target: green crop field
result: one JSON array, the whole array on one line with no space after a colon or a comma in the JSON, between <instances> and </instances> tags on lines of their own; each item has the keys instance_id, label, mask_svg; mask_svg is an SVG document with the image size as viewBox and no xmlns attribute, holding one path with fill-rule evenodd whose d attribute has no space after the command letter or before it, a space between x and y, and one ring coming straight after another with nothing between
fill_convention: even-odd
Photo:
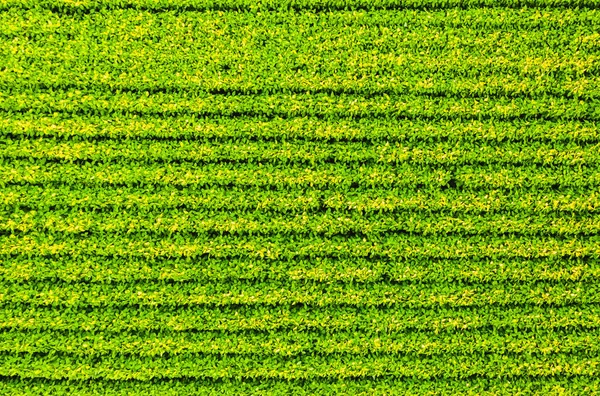
<instances>
[{"instance_id":1,"label":"green crop field","mask_svg":"<svg viewBox=\"0 0 600 396\"><path fill-rule=\"evenodd\" d=\"M0 0L0 395L127 395L150 396L209 395L600 395L600 0Z\"/></svg>"}]
</instances>

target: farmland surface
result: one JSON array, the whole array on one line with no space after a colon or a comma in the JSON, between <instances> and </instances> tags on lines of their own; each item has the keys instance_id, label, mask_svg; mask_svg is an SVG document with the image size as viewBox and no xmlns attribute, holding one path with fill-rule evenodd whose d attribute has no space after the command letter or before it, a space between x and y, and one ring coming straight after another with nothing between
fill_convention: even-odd
<instances>
[{"instance_id":1,"label":"farmland surface","mask_svg":"<svg viewBox=\"0 0 600 396\"><path fill-rule=\"evenodd\" d=\"M600 0L0 0L0 395L600 395Z\"/></svg>"}]
</instances>

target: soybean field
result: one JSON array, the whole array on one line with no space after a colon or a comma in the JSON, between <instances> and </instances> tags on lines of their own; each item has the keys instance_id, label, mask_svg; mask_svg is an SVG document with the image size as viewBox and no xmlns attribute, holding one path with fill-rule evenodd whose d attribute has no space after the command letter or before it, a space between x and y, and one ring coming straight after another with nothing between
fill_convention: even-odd
<instances>
[{"instance_id":1,"label":"soybean field","mask_svg":"<svg viewBox=\"0 0 600 396\"><path fill-rule=\"evenodd\" d=\"M0 395L600 395L600 0L0 0Z\"/></svg>"}]
</instances>

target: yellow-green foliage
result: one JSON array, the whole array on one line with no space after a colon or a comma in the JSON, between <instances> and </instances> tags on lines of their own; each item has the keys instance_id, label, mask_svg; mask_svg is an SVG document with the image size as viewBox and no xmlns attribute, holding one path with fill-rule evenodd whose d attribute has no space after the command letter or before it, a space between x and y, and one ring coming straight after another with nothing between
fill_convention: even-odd
<instances>
[{"instance_id":1,"label":"yellow-green foliage","mask_svg":"<svg viewBox=\"0 0 600 396\"><path fill-rule=\"evenodd\" d=\"M0 395L600 395L600 27L600 0L0 0Z\"/></svg>"}]
</instances>

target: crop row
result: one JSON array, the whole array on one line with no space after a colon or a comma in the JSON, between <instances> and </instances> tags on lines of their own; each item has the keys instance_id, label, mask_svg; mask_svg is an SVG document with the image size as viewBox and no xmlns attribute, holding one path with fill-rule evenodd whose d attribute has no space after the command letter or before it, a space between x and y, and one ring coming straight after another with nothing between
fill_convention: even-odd
<instances>
[{"instance_id":1,"label":"crop row","mask_svg":"<svg viewBox=\"0 0 600 396\"><path fill-rule=\"evenodd\" d=\"M502 213L485 215L456 215L404 212L393 214L378 214L366 215L355 212L351 214L335 213L323 213L288 215L274 215L270 213L204 213L181 211L140 213L132 211L94 213L87 211L75 211L67 212L55 210L47 212L12 212L0 211L0 233L23 233L40 232L60 234L104 233L127 234L142 233L147 236L157 237L175 234L216 235L359 235L368 236L397 233L429 236L458 234L463 235L553 235L557 236L600 235L600 216L588 214L584 216L558 216L553 213L542 216L533 216L527 213Z\"/></svg>"},{"instance_id":2,"label":"crop row","mask_svg":"<svg viewBox=\"0 0 600 396\"><path fill-rule=\"evenodd\" d=\"M368 190L383 188L414 190L445 189L471 190L482 189L520 189L524 188L543 189L593 189L600 184L600 170L596 167L551 167L541 168L534 165L517 166L492 164L475 166L460 165L443 169L434 165L393 164L381 164L371 165L326 163L308 167L297 164L287 166L268 164L234 164L230 163L202 164L185 163L173 164L123 162L117 163L46 163L43 159L36 162L25 160L11 160L0 162L0 185L33 185L58 184L84 186L125 187L174 186L195 190L208 187L268 188L277 190L288 189L329 188L337 191Z\"/></svg>"},{"instance_id":3,"label":"crop row","mask_svg":"<svg viewBox=\"0 0 600 396\"><path fill-rule=\"evenodd\" d=\"M127 78L115 76L110 78L102 70L88 71L70 70L64 73L54 71L39 77L41 65L37 65L35 69L29 73L2 72L0 86L4 91L15 93L26 92L30 94L44 92L49 89L62 90L83 90L94 89L96 93L109 95L113 92L126 92L143 93L178 92L182 95L199 95L204 93L241 95L252 94L317 94L382 96L387 95L419 95L424 97L473 98L483 97L492 98L507 98L530 97L542 99L547 96L564 97L591 100L600 100L600 77L586 77L574 80L569 77L562 79L547 76L535 77L523 77L516 75L497 75L480 77L458 76L451 73L424 76L411 74L397 75L377 81L364 81L369 78L343 75L332 76L323 81L323 77L307 78L271 73L267 76L271 81L261 82L265 77L258 75L250 75L228 78L203 73L201 78L192 76L184 80L173 78L163 81L158 78L174 72L158 65L153 70L156 75L138 75ZM102 79L115 81L86 81L85 79ZM130 69L137 68L133 64Z\"/></svg>"},{"instance_id":4,"label":"crop row","mask_svg":"<svg viewBox=\"0 0 600 396\"><path fill-rule=\"evenodd\" d=\"M357 142L330 143L312 142L260 142L238 143L210 143L175 141L142 141L60 142L52 140L11 139L0 141L0 159L41 159L66 162L73 161L112 162L124 161L213 163L220 162L249 163L271 163L284 164L297 163L312 164L332 162L370 164L374 163L395 164L405 163L443 166L494 164L581 165L600 165L600 144L582 147L572 143L561 145L530 142L525 148L522 143L504 143L487 147L476 143L462 143L448 142L412 144L389 143L367 146Z\"/></svg>"},{"instance_id":5,"label":"crop row","mask_svg":"<svg viewBox=\"0 0 600 396\"><path fill-rule=\"evenodd\" d=\"M57 353L42 356L30 355L0 354L0 375L25 378L70 379L107 379L122 380L126 379L147 380L155 378L177 378L300 379L324 378L337 379L378 378L376 377L429 379L443 378L464 379L473 376L480 376L485 378L546 377L595 378L600 372L600 358L595 354L584 355L576 354L556 354L545 356L523 354L513 355L493 354L466 356L454 356L450 355L426 357L418 356L374 355L357 358L345 355L303 356L292 358L285 356L186 356L178 355L158 357L102 356L81 356Z\"/></svg>"},{"instance_id":6,"label":"crop row","mask_svg":"<svg viewBox=\"0 0 600 396\"><path fill-rule=\"evenodd\" d=\"M242 258L276 260L314 259L318 257L339 258L366 258L392 260L434 258L447 259L469 258L473 259L494 258L577 258L582 257L597 259L600 254L599 236L553 237L541 236L507 236L501 237L484 235L460 236L428 236L403 234L359 236L334 236L330 238L291 235L287 236L199 236L175 234L153 240L142 234L116 235L111 233L86 235L58 235L33 232L25 235L0 235L0 255L5 257L18 255L35 256L54 256L58 257L96 255L107 257L180 258Z\"/></svg>"},{"instance_id":7,"label":"crop row","mask_svg":"<svg viewBox=\"0 0 600 396\"><path fill-rule=\"evenodd\" d=\"M132 380L82 380L12 379L0 382L0 391L10 395L39 396L57 396L77 394L82 396L103 395L128 395L137 394L166 396L223 394L274 395L284 394L305 395L328 394L350 394L358 396L374 396L390 395L411 396L416 394L430 396L513 396L518 394L569 395L594 394L600 392L600 380L588 378L576 378L558 379L553 377L541 379L530 378L494 379L473 377L468 379L458 380L437 379L433 380L396 379L382 378L367 380L363 379L345 380L246 380L223 380L213 381L204 379L136 381Z\"/></svg>"},{"instance_id":8,"label":"crop row","mask_svg":"<svg viewBox=\"0 0 600 396\"><path fill-rule=\"evenodd\" d=\"M248 116L285 117L312 116L326 118L402 118L428 120L467 119L487 119L510 120L515 118L557 120L587 120L594 121L600 119L600 108L594 100L587 101L561 98L530 99L526 98L424 98L420 96L391 96L387 95L370 98L352 95L310 94L244 95L216 95L184 92L176 94L164 93L98 93L94 91L50 91L42 93L6 92L0 94L0 111L10 113L24 113L43 115L57 112L82 115L106 115L110 114L171 116L178 115L215 116Z\"/></svg>"},{"instance_id":9,"label":"crop row","mask_svg":"<svg viewBox=\"0 0 600 396\"><path fill-rule=\"evenodd\" d=\"M140 73L133 76L110 75L101 69L89 70L78 70L73 66L68 71L51 70L39 77L44 65L34 64L34 69L29 72L3 71L0 86L6 92L16 92L38 93L50 89L94 90L99 93L124 92L180 92L184 94L198 94L206 92L216 94L236 94L295 93L359 94L371 96L396 95L420 95L426 97L505 97L516 98L522 96L540 98L551 96L599 100L600 96L600 77L559 78L549 75L526 77L510 74L499 74L479 77L463 76L456 72L416 74L405 67L403 74L395 73L389 77L355 76L344 74L328 76L315 76L313 71L306 77L274 72L263 75L254 73L230 78L222 77L219 71L202 73L200 77L192 75L182 78L170 78L162 81L159 76L170 76L170 73L183 74L162 65L156 65L148 75ZM373 70L366 72L379 76L382 71ZM140 69L135 64L128 69ZM145 67L152 67L150 63L145 61Z\"/></svg>"},{"instance_id":10,"label":"crop row","mask_svg":"<svg viewBox=\"0 0 600 396\"><path fill-rule=\"evenodd\" d=\"M151 91L172 90L251 93L285 91L302 92L415 94L457 96L475 96L564 95L575 97L598 98L598 26L585 24L569 25L532 31L507 31L506 27L486 32L470 27L410 27L401 19L396 26L348 25L329 14L229 14L156 15L130 10L124 14L100 15L79 21L69 17L61 19L40 15L44 22L38 23L27 16L13 15L6 22L7 26L31 23L57 29L72 28L68 33L52 32L43 36L5 38L2 71L3 90L36 91L43 87L83 89Z\"/></svg>"},{"instance_id":11,"label":"crop row","mask_svg":"<svg viewBox=\"0 0 600 396\"><path fill-rule=\"evenodd\" d=\"M5 10L0 15L0 43L16 37L27 37L42 44L45 40L81 42L94 38L101 40L89 43L91 48L102 43L110 43L119 48L125 48L159 38L151 48L157 52L174 43L185 44L188 49L201 49L206 46L219 49L229 39L237 39L244 49L254 45L257 39L267 39L267 47L254 47L254 51L273 52L272 44L282 40L305 49L316 49L315 54L339 48L346 53L365 49L365 44L375 42L385 49L392 43L399 48L435 48L440 42L446 47L479 44L482 48L489 38L485 35L510 32L515 34L500 36L499 47L506 47L511 42L513 53L526 50L520 46L539 47L535 40L545 36L547 47L555 44L575 39L571 34L578 32L584 34L595 33L599 25L598 10L551 8L542 11L534 8L510 9L500 4L491 9L419 10L398 9L381 12L365 12L345 11L333 13L298 12L292 11L260 12L249 11L217 12L158 13L132 8L109 10L74 17L50 10L36 9L25 11L17 8ZM435 40L418 43L418 35ZM306 39L320 42L326 46L317 46L313 43L302 41ZM544 32L540 31L542 27L555 28ZM226 54L235 53L230 48ZM292 48L281 48L286 52Z\"/></svg>"},{"instance_id":12,"label":"crop row","mask_svg":"<svg viewBox=\"0 0 600 396\"><path fill-rule=\"evenodd\" d=\"M580 8L598 8L600 4L597 0L456 0L262 0L258 1L248 0L82 0L75 2L67 0L1 0L0 5L1 9L16 8L44 8L57 9L61 11L85 11L101 9L126 8L148 9L157 11L174 10L210 10L221 11L233 9L264 10L291 9L298 10L307 9L327 11L352 10L362 9L371 10L398 9L410 8L419 9L473 8L492 7L510 7L515 8L538 7L542 8L557 7Z\"/></svg>"},{"instance_id":13,"label":"crop row","mask_svg":"<svg viewBox=\"0 0 600 396\"><path fill-rule=\"evenodd\" d=\"M126 145L131 140L175 140L191 144L207 141L248 143L254 141L273 141L277 142L298 140L321 142L361 142L366 150L371 144L398 143L422 145L426 143L448 142L458 144L477 143L483 146L495 146L511 142L533 144L537 142L584 145L600 143L600 126L595 122L566 121L558 123L534 120L528 121L516 120L509 122L504 121L452 120L439 121L363 119L355 120L340 119L332 121L301 117L288 119L232 118L222 118L172 117L167 119L151 117L85 117L73 116L63 117L59 116L15 115L0 117L0 137L5 138L46 138L63 139L73 143L84 140L105 140L114 139Z\"/></svg>"},{"instance_id":14,"label":"crop row","mask_svg":"<svg viewBox=\"0 0 600 396\"><path fill-rule=\"evenodd\" d=\"M139 60L140 51L158 64L182 58L184 51L196 56L202 65L215 61L209 71L235 60L241 60L241 66L262 58L268 65L278 59L284 62L274 70L305 71L332 57L332 51L341 51L335 65L342 65L341 59L349 61L353 64L336 70L330 66L321 72L321 76L351 73L350 66L359 65L361 73L375 66L373 49L379 49L383 65L399 71L398 66L412 66L405 62L411 59L430 59L421 66L414 65L413 71L436 70L432 64L434 54L442 54L441 70L449 71L448 66L460 64L449 57L452 51L478 65L486 65L493 70L502 70L502 63L525 66L525 72L559 71L586 72L590 66L597 71L597 20L593 14L589 23L564 24L558 29L519 29L503 26L482 29L467 25L453 27L443 26L415 26L409 16L389 26L373 26L359 21L354 27L332 14L286 13L245 14L241 13L197 13L178 16L167 14L139 13L132 10L133 15L100 13L78 20L71 17L57 19L51 15L40 15L44 20L42 25L52 30L46 34L0 34L0 42L7 45L3 52L9 55L4 64L23 58L23 54L15 53L14 49L29 49L29 59L40 61L51 54L60 54L59 60L71 59L81 68L88 59L100 59L110 47L125 56L124 63ZM15 27L34 22L27 15L4 14L6 23ZM494 69L491 60L482 58L495 53L500 56L500 64ZM558 60L557 65L543 65L542 54ZM227 45L237 45L248 54L244 57ZM466 49L475 47L482 50L476 55L464 53ZM104 68L110 66L106 61L115 58L114 54L96 66ZM181 66L180 72L193 66L189 59ZM88 51L83 57L75 52L87 45ZM289 45L278 54L275 47L284 43ZM371 53L369 57L360 62L356 55ZM112 73L122 68L123 64L113 64ZM171 51L160 57L155 55L174 48L182 52ZM45 62L46 66L54 64L57 70L64 70L60 64ZM236 69L220 69L225 74L235 73ZM222 49L224 53L217 56L210 52ZM311 60L301 53L310 53L316 57ZM566 54L576 55L576 59L566 60ZM289 61L285 61L286 54L295 54ZM349 13L349 17L354 19L361 14ZM527 59L518 60L517 55L526 55ZM498 47L493 49L488 47L493 41ZM407 53L407 58L399 55L400 51ZM73 30L62 33L56 29ZM519 11L514 14L515 18L523 13ZM15 19L6 21L6 17Z\"/></svg>"},{"instance_id":15,"label":"crop row","mask_svg":"<svg viewBox=\"0 0 600 396\"><path fill-rule=\"evenodd\" d=\"M0 328L6 331L42 331L46 330L110 332L187 331L263 332L286 331L320 331L328 334L339 331L367 332L372 334L399 331L409 331L438 333L443 332L453 333L480 329L550 331L563 329L584 332L600 328L600 304L578 304L549 306L532 304L512 305L488 305L464 307L442 307L414 308L402 306L338 306L284 305L274 306L254 305L220 306L211 307L199 305L171 307L167 306L97 307L61 307L6 304L0 307Z\"/></svg>"},{"instance_id":16,"label":"crop row","mask_svg":"<svg viewBox=\"0 0 600 396\"><path fill-rule=\"evenodd\" d=\"M111 258L92 256L64 257L33 257L17 256L0 263L0 282L46 281L59 282L92 282L173 281L177 282L196 281L221 282L243 280L254 280L258 281L275 280L286 281L372 283L378 282L435 283L451 282L466 283L525 282L554 282L577 281L592 282L600 279L600 261L585 259L505 259L483 260L461 259L426 259L402 261L371 260L363 258L335 259L326 258L302 259L291 261L239 259L163 260L144 260L132 258Z\"/></svg>"},{"instance_id":17,"label":"crop row","mask_svg":"<svg viewBox=\"0 0 600 396\"><path fill-rule=\"evenodd\" d=\"M43 281L29 281L24 283L0 282L3 292L0 296L0 307L15 304L27 304L31 306L76 307L87 307L168 306L172 307L191 306L266 305L270 307L301 304L318 307L335 306L429 308L448 307L479 307L487 305L507 306L520 305L539 305L547 308L575 304L600 303L600 287L597 282L576 281L564 283L542 281L538 282L478 284L461 285L452 283L412 284L368 283L363 284L297 281L254 281L238 280L213 283L207 281L178 283L159 281L151 281L100 283L50 283Z\"/></svg>"},{"instance_id":18,"label":"crop row","mask_svg":"<svg viewBox=\"0 0 600 396\"><path fill-rule=\"evenodd\" d=\"M186 50L186 55L157 56L146 46L121 49L117 59L114 54L116 43L96 44L99 58L82 60L72 55L90 45L86 40L78 46L71 41L46 43L46 47L26 39L15 39L5 44L4 59L0 62L3 90L33 92L49 87L60 88L94 89L100 91L170 91L230 93L320 92L379 95L386 94L415 94L423 96L527 96L560 95L598 99L598 75L600 63L596 49L589 49L590 54L583 53L583 49L598 40L599 35L579 38L584 42L567 54L548 53L548 49L531 49L525 53L487 54L485 48L478 49L483 55L474 55L470 47L443 51L394 49L407 53L403 56L370 51L358 51L343 53L315 55L309 59L297 58L296 52L272 54L249 50L248 58L236 58L236 54L228 54L226 49L207 48ZM69 66L57 66L55 58L59 58ZM222 58L214 59L214 52L223 52ZM193 65L188 61L191 55L198 59ZM580 37L582 33L574 32L573 36ZM495 64L488 59L494 55ZM153 58L140 57L139 53ZM266 64L258 68L257 63Z\"/></svg>"},{"instance_id":19,"label":"crop row","mask_svg":"<svg viewBox=\"0 0 600 396\"><path fill-rule=\"evenodd\" d=\"M37 23L35 17L7 14L6 27L28 24L47 27L50 31L47 35L4 37L2 66L3 88L25 89L40 86L87 88L152 90L163 89L208 90L234 90L248 92L287 90L304 91L415 93L457 95L541 95L546 94L597 97L598 47L598 27L593 23L569 25L538 30L511 30L506 27L482 31L469 26L450 28L446 26L413 26L410 14L390 26L369 26L368 20L351 27L335 14L268 13L264 14L186 14L182 16L146 13L130 10L124 13L91 15L81 20L41 14ZM513 16L521 19L524 12L518 11ZM357 19L356 13L348 13L349 19ZM598 20L591 14L589 21ZM61 34L62 29L72 30Z\"/></svg>"},{"instance_id":20,"label":"crop row","mask_svg":"<svg viewBox=\"0 0 600 396\"><path fill-rule=\"evenodd\" d=\"M206 35L211 34L206 27L236 27L252 25L256 30L261 31L271 26L276 28L311 25L311 33L323 33L324 25L337 29L344 28L402 28L406 32L416 28L449 28L472 27L484 32L496 29L533 30L544 27L559 29L567 33L572 26L593 27L600 25L597 9L555 7L542 10L533 7L511 8L499 4L490 8L456 8L440 10L434 8L417 10L406 8L398 8L373 12L341 10L333 13L316 13L306 9L301 12L278 10L258 13L251 10L231 10L227 12L189 11L182 13L158 13L138 7L108 8L96 13L81 14L76 18L49 8L22 9L17 7L5 9L0 16L0 36L12 37L17 36L34 37L44 35L74 35L87 34L115 41L126 35L130 38L155 37L159 36L171 39L179 35L192 33ZM230 34L253 34L247 30L236 31L230 30ZM170 37L164 33L167 29L172 33ZM153 24L161 21L160 28ZM296 33L307 33L302 29Z\"/></svg>"},{"instance_id":21,"label":"crop row","mask_svg":"<svg viewBox=\"0 0 600 396\"><path fill-rule=\"evenodd\" d=\"M402 396L424 395L429 396L495 396L534 395L571 395L596 394L600 392L600 380L587 377L572 378L548 377L542 379L525 377L511 378L509 382L505 378L493 379L474 376L469 378L452 380L446 379L421 380L408 378L394 379L388 378L336 380L319 379L277 380L221 379L214 381L208 379L188 378L184 381L178 379L130 380L52 380L36 378L30 379L6 379L0 383L0 391L8 395L33 396L59 396L76 394L81 396L104 395L127 395L140 394L156 396L204 395L219 394L278 395L282 394L305 395L348 394L359 396L387 396L391 394Z\"/></svg>"},{"instance_id":22,"label":"crop row","mask_svg":"<svg viewBox=\"0 0 600 396\"><path fill-rule=\"evenodd\" d=\"M534 216L541 215L592 214L600 209L600 195L588 189L572 190L499 190L467 191L428 189L413 191L390 189L362 191L351 190L343 192L328 190L276 190L232 187L224 188L186 189L181 190L167 186L152 186L144 188L104 188L80 186L76 189L66 186L55 186L51 185L35 186L6 185L0 191L0 207L2 211L14 212L18 217L29 211L64 213L68 211L111 212L135 210L140 213L180 210L218 216L218 212L246 213L250 212L300 214L311 214L317 212L334 212L340 215L358 213L365 215L408 212L459 214L526 213Z\"/></svg>"},{"instance_id":23,"label":"crop row","mask_svg":"<svg viewBox=\"0 0 600 396\"><path fill-rule=\"evenodd\" d=\"M209 332L131 332L118 334L95 332L58 332L54 331L32 332L0 332L0 353L25 354L39 354L52 352L62 354L104 356L109 355L150 356L206 354L211 355L276 355L283 356L344 354L353 355L381 354L432 356L437 355L529 354L546 356L559 353L599 354L600 350L599 342L600 330L596 329L584 332L570 331L510 331L482 330L437 333L408 332L375 334L342 331L331 334L316 332L259 332L241 333Z\"/></svg>"}]
</instances>

